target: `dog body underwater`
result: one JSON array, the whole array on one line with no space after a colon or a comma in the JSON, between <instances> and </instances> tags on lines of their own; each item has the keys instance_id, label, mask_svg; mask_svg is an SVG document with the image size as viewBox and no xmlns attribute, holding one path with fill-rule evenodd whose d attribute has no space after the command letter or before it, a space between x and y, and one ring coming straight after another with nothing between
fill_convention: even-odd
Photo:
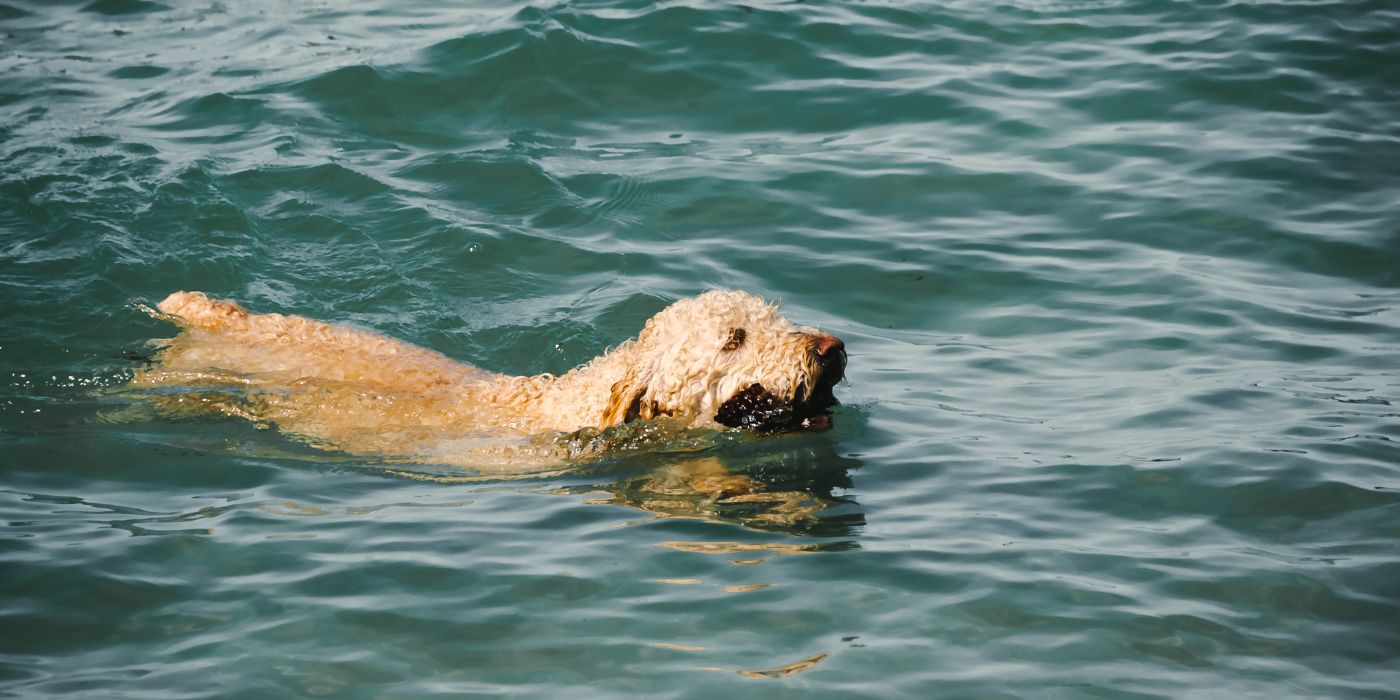
<instances>
[{"instance_id":1,"label":"dog body underwater","mask_svg":"<svg viewBox=\"0 0 1400 700\"><path fill-rule=\"evenodd\" d=\"M846 358L843 342L830 334L794 326L771 305L748 293L713 291L676 302L650 319L637 337L562 375L514 376L485 371L428 350L369 331L290 315L251 313L234 302L211 299L201 292L175 292L159 304L156 316L177 324L182 333L164 342L150 365L136 372L130 386L149 390L164 408L186 413L217 412L271 425L318 447L395 458L424 454L426 444L437 454L454 441L470 441L473 451L534 436L613 427L640 420L663 419L684 427L717 425L761 431L820 430L830 426L829 408L837 403L831 389L844 377Z\"/></svg>"}]
</instances>

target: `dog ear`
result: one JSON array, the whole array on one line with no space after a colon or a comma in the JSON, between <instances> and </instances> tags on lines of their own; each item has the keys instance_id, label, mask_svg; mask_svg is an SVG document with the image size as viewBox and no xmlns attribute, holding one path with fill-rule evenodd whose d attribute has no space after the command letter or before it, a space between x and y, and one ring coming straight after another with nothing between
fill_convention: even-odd
<instances>
[{"instance_id":1,"label":"dog ear","mask_svg":"<svg viewBox=\"0 0 1400 700\"><path fill-rule=\"evenodd\" d=\"M654 413L654 402L645 401L647 389L645 382L641 380L636 369L629 369L626 375L611 387L611 394L602 416L601 427L610 427L637 420L652 418Z\"/></svg>"}]
</instances>

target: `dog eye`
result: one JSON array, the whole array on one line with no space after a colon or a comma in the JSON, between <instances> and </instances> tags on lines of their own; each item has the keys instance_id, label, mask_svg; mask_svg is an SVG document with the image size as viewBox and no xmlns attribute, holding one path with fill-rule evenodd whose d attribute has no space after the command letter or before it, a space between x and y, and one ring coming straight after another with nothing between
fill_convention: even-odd
<instances>
[{"instance_id":1,"label":"dog eye","mask_svg":"<svg viewBox=\"0 0 1400 700\"><path fill-rule=\"evenodd\" d=\"M733 328L728 338L722 347L722 351L728 352L733 351L741 347L746 337L746 331L742 328Z\"/></svg>"}]
</instances>

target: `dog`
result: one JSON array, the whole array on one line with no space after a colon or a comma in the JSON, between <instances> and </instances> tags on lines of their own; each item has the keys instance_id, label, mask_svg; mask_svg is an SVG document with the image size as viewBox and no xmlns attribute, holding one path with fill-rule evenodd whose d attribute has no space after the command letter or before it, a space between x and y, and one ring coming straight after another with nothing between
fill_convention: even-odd
<instances>
[{"instance_id":1,"label":"dog","mask_svg":"<svg viewBox=\"0 0 1400 700\"><path fill-rule=\"evenodd\" d=\"M252 313L234 302L212 299L203 293L179 291L168 296L151 315L175 323L182 332L164 342L146 367L136 371L129 385L150 390L165 407L188 413L216 412L275 427L312 445L333 450L398 458L459 448L463 452L484 453L531 436L589 433L637 422L661 421L684 428L725 427L766 433L830 428L835 385L844 378L847 359L844 343L834 335L792 325L776 307L751 294L735 291L712 291L676 302L649 319L637 337L562 375L513 376L486 371L375 332L291 315Z\"/></svg>"}]
</instances>

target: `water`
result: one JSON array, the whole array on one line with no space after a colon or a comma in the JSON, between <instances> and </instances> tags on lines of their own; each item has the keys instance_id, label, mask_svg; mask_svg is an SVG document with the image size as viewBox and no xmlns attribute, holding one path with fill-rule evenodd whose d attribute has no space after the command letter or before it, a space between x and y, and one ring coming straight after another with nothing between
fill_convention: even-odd
<instances>
[{"instance_id":1,"label":"water","mask_svg":"<svg viewBox=\"0 0 1400 700\"><path fill-rule=\"evenodd\" d=\"M0 41L0 694L21 697L470 697L1387 696L1400 686L1400 410L1400 89L1400 15L1389 2L1043 2L484 5L467 11L425 2L2 1ZM782 301L789 317L841 335L851 356L831 432L769 438L714 434L672 449L635 451L525 480L474 480L451 469L392 470L232 420L108 420L145 341L172 331L133 308L177 289L200 289L253 307L373 328L499 372L562 372L628 337L667 302L709 288L739 288ZM684 488L693 476L758 480L757 496L723 501Z\"/></svg>"}]
</instances>

